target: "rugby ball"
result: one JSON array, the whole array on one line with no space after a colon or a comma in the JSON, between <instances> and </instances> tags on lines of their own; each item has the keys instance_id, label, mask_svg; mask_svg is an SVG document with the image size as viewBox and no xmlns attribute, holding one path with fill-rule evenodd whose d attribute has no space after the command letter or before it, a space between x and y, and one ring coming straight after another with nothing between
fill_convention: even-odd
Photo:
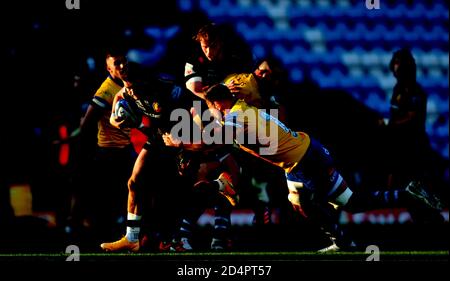
<instances>
[{"instance_id":1,"label":"rugby ball","mask_svg":"<svg viewBox=\"0 0 450 281\"><path fill-rule=\"evenodd\" d=\"M138 127L141 122L142 115L140 113L136 106L125 99L121 99L116 103L115 108L115 114L119 119L120 120L125 120L124 125L122 126L129 127Z\"/></svg>"}]
</instances>

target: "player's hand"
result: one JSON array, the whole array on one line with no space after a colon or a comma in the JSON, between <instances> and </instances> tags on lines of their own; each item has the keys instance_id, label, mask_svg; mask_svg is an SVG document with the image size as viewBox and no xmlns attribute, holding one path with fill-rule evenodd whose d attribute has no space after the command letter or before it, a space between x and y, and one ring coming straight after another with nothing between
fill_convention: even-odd
<instances>
[{"instance_id":1,"label":"player's hand","mask_svg":"<svg viewBox=\"0 0 450 281\"><path fill-rule=\"evenodd\" d=\"M213 188L214 186L212 182L207 180L201 180L197 182L193 185L194 190L207 190Z\"/></svg>"},{"instance_id":2,"label":"player's hand","mask_svg":"<svg viewBox=\"0 0 450 281\"><path fill-rule=\"evenodd\" d=\"M203 180L201 180L194 184L193 189L194 192L213 198L214 195L217 194L219 187L217 183L213 181Z\"/></svg>"},{"instance_id":3,"label":"player's hand","mask_svg":"<svg viewBox=\"0 0 450 281\"><path fill-rule=\"evenodd\" d=\"M110 118L110 121L111 125L115 127L120 129L121 128L123 127L125 120L126 119L123 119L117 116L114 115L116 114L112 114Z\"/></svg>"},{"instance_id":4,"label":"player's hand","mask_svg":"<svg viewBox=\"0 0 450 281\"><path fill-rule=\"evenodd\" d=\"M171 134L167 133L166 133L162 135L163 140L166 146L175 147L180 147L182 144L181 140L177 139L174 138Z\"/></svg>"},{"instance_id":5,"label":"player's hand","mask_svg":"<svg viewBox=\"0 0 450 281\"><path fill-rule=\"evenodd\" d=\"M295 212L299 213L301 215L306 218L307 218L307 216L302 207L300 203L300 196L298 192L289 190L288 199L290 202Z\"/></svg>"},{"instance_id":6,"label":"player's hand","mask_svg":"<svg viewBox=\"0 0 450 281\"><path fill-rule=\"evenodd\" d=\"M241 87L240 84L234 82L236 81L232 79L233 80L231 80L227 83L226 84L226 85L232 94L233 93L239 93Z\"/></svg>"},{"instance_id":7,"label":"player's hand","mask_svg":"<svg viewBox=\"0 0 450 281\"><path fill-rule=\"evenodd\" d=\"M80 126L73 131L72 132L68 137L64 138L56 139L51 142L53 146L54 145L58 145L65 144L72 142L77 139L78 139L79 135L80 137L81 130Z\"/></svg>"},{"instance_id":8,"label":"player's hand","mask_svg":"<svg viewBox=\"0 0 450 281\"><path fill-rule=\"evenodd\" d=\"M52 141L51 144L54 145L59 145L68 143L71 141L67 138L65 139L57 139Z\"/></svg>"},{"instance_id":9,"label":"player's hand","mask_svg":"<svg viewBox=\"0 0 450 281\"><path fill-rule=\"evenodd\" d=\"M302 209L301 205L292 204L294 211L300 214L302 217L307 218L307 216L303 209Z\"/></svg>"}]
</instances>

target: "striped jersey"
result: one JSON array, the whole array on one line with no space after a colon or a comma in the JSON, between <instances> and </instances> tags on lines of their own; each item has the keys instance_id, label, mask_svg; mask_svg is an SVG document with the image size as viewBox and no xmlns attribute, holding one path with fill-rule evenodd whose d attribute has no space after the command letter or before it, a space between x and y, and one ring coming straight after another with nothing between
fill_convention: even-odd
<instances>
[{"instance_id":1,"label":"striped jersey","mask_svg":"<svg viewBox=\"0 0 450 281\"><path fill-rule=\"evenodd\" d=\"M123 88L115 82L111 77L107 77L101 85L95 94L91 102L92 105L102 109L103 110L103 114L98 124L98 132L97 136L98 140L98 147L114 147L121 148L126 146L131 143L130 136L131 129L129 128L120 129L116 128L110 124L110 118L112 107L112 105L115 95Z\"/></svg>"},{"instance_id":2,"label":"striped jersey","mask_svg":"<svg viewBox=\"0 0 450 281\"><path fill-rule=\"evenodd\" d=\"M233 137L243 150L284 169L286 172L290 172L304 156L310 144L310 138L305 132L294 132L287 127L280 121L265 111L249 105L242 100L238 100L225 116L223 131L226 139L227 131L234 130Z\"/></svg>"}]
</instances>

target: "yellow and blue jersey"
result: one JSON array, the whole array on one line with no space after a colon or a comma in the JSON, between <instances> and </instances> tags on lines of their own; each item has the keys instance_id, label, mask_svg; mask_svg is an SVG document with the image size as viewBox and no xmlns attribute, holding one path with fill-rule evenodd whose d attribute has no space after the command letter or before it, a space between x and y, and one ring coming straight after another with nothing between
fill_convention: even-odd
<instances>
[{"instance_id":1,"label":"yellow and blue jersey","mask_svg":"<svg viewBox=\"0 0 450 281\"><path fill-rule=\"evenodd\" d=\"M305 132L294 132L287 127L280 121L265 111L249 105L244 100L238 100L225 116L224 121L224 134L226 135L227 131L226 127L232 127L235 131L234 138L243 150L284 169L288 173L293 169L304 156L310 144L310 138Z\"/></svg>"},{"instance_id":2,"label":"yellow and blue jersey","mask_svg":"<svg viewBox=\"0 0 450 281\"><path fill-rule=\"evenodd\" d=\"M122 87L115 82L111 77L108 77L101 85L95 94L91 102L92 105L97 107L103 110L103 114L98 124L98 146L103 147L125 147L131 143L130 136L131 128L118 129L111 125L109 120L111 115L112 105L114 98L117 93L122 90Z\"/></svg>"},{"instance_id":3,"label":"yellow and blue jersey","mask_svg":"<svg viewBox=\"0 0 450 281\"><path fill-rule=\"evenodd\" d=\"M236 98L244 100L247 104L260 108L262 104L262 100L261 95L259 89L258 83L253 73L235 73L227 76L223 81L223 83L228 84L231 80L239 88L239 92L235 94Z\"/></svg>"}]
</instances>

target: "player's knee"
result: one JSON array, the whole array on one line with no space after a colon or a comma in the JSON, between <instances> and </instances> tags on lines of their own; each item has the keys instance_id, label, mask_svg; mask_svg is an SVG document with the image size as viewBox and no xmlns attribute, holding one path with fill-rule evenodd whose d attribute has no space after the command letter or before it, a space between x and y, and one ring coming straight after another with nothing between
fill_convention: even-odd
<instances>
[{"instance_id":1,"label":"player's knee","mask_svg":"<svg viewBox=\"0 0 450 281\"><path fill-rule=\"evenodd\" d=\"M128 179L128 184L127 182L128 190L131 192L135 192L137 188L137 184L135 179L136 178L132 177Z\"/></svg>"}]
</instances>

